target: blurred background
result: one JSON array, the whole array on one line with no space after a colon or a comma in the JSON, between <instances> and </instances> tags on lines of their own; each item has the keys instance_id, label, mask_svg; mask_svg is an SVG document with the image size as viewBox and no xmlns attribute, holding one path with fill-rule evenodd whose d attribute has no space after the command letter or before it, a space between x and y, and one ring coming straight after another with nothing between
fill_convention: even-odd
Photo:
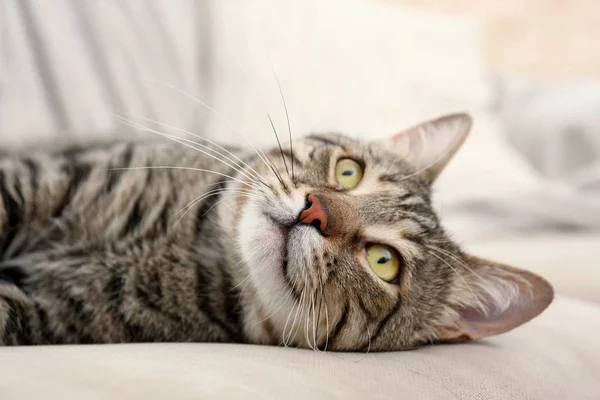
<instances>
[{"instance_id":1,"label":"blurred background","mask_svg":"<svg viewBox=\"0 0 600 400\"><path fill-rule=\"evenodd\" d=\"M288 106L294 138L313 131L334 130L370 140L393 134L413 124L445 113L468 111L476 121L470 138L437 183L434 201L448 230L471 252L538 272L548 278L560 293L600 302L600 155L600 2L593 0L304 0L0 0L0 145L3 151L52 142L82 142L103 138L155 137L157 131L182 135L184 130L229 143L240 143L240 131L257 144L270 145L274 139L265 113L270 112L279 131L288 130L279 84ZM124 125L117 115L136 122Z\"/></svg>"}]
</instances>

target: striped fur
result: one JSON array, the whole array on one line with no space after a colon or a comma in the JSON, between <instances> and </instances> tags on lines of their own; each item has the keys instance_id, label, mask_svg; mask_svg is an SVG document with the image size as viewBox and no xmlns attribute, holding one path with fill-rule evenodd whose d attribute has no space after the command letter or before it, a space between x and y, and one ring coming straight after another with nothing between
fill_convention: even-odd
<instances>
[{"instance_id":1,"label":"striped fur","mask_svg":"<svg viewBox=\"0 0 600 400\"><path fill-rule=\"evenodd\" d=\"M429 182L410 165L384 146L358 142L337 134L313 135L295 143L292 150L266 152L273 165L268 165L256 154L236 150L225 164L186 146L171 142L117 143L6 157L0 161L0 342L6 345L144 342L242 342L354 351L403 349L438 339L438 326L457 321L457 306L480 305L463 284L475 275L459 248L447 237L431 207ZM366 265L361 248L365 240L376 240L396 247L403 260L401 277L394 285L378 280ZM297 224L308 194L317 192L329 198L336 233L326 237L311 226ZM355 190L340 193L332 182L332 168L341 156L358 158L366 166L363 181ZM294 175L284 172L293 165Z\"/></svg>"}]
</instances>

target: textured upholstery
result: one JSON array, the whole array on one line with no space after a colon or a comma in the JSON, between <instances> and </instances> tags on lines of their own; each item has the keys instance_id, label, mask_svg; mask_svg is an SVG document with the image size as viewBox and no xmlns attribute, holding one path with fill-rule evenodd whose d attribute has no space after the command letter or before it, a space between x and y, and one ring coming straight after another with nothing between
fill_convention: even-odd
<instances>
[{"instance_id":1,"label":"textured upholstery","mask_svg":"<svg viewBox=\"0 0 600 400\"><path fill-rule=\"evenodd\" d=\"M600 328L600 306L573 300L557 299L547 312L522 328L501 336L470 344L434 346L406 352L371 354L337 354L271 347L206 344L169 344L26 348L9 348L0 350L0 397L4 400L53 399L108 399L119 400L240 398L289 399L487 399L596 399L600 397L600 342L596 339Z\"/></svg>"}]
</instances>

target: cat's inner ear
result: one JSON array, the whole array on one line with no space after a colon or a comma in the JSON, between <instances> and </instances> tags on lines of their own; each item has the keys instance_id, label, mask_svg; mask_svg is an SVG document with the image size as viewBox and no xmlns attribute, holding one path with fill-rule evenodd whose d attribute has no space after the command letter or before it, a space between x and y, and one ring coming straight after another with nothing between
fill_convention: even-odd
<instances>
[{"instance_id":1,"label":"cat's inner ear","mask_svg":"<svg viewBox=\"0 0 600 400\"><path fill-rule=\"evenodd\" d=\"M451 158L462 145L471 129L472 119L468 114L462 113L444 116L418 125L384 140L382 144L387 148L391 148L400 156L413 165L432 182L436 179Z\"/></svg>"},{"instance_id":2,"label":"cat's inner ear","mask_svg":"<svg viewBox=\"0 0 600 400\"><path fill-rule=\"evenodd\" d=\"M476 257L468 256L465 261L470 270L461 272L462 278L457 279L457 284L450 298L454 315L453 322L438 328L439 339L443 342L457 342L476 339L499 334L509 331L527 322L541 313L553 300L553 288L546 280L530 272Z\"/></svg>"}]
</instances>

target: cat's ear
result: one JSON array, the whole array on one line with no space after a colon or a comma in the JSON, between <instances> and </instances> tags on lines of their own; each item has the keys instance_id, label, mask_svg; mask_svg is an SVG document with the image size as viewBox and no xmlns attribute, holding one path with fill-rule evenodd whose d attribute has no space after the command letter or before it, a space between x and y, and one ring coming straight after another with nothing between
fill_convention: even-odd
<instances>
[{"instance_id":1,"label":"cat's ear","mask_svg":"<svg viewBox=\"0 0 600 400\"><path fill-rule=\"evenodd\" d=\"M416 167L420 171L432 182L436 179L451 158L462 145L471 129L472 119L467 113L448 115L420 124L386 139L381 143L387 148L391 148L400 156Z\"/></svg>"},{"instance_id":2,"label":"cat's ear","mask_svg":"<svg viewBox=\"0 0 600 400\"><path fill-rule=\"evenodd\" d=\"M509 331L529 321L541 313L553 301L553 288L546 280L530 272L475 257L469 256L465 261L471 271L461 271L462 278L457 279L457 284L450 299L454 311L453 322L438 328L439 339L443 342L458 342L476 339L499 334Z\"/></svg>"}]
</instances>

